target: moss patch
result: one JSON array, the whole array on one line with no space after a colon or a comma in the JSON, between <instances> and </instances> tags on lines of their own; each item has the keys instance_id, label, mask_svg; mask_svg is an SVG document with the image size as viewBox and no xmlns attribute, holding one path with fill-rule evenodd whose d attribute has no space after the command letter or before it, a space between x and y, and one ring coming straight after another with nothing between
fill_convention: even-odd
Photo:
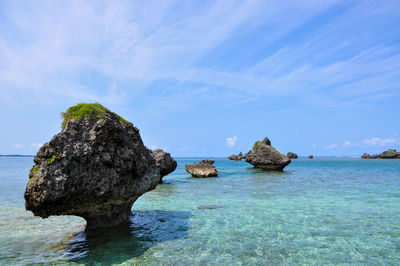
<instances>
[{"instance_id":1,"label":"moss patch","mask_svg":"<svg viewBox=\"0 0 400 266\"><path fill-rule=\"evenodd\" d=\"M254 145L253 146L253 150L257 150L260 146L263 146L271 148L274 150L276 150L275 148L269 145L268 145L265 143L261 141L256 141Z\"/></svg>"},{"instance_id":2,"label":"moss patch","mask_svg":"<svg viewBox=\"0 0 400 266\"><path fill-rule=\"evenodd\" d=\"M31 176L36 172L37 172L39 167L37 166L39 165L34 165L30 171L30 176Z\"/></svg>"},{"instance_id":3,"label":"moss patch","mask_svg":"<svg viewBox=\"0 0 400 266\"><path fill-rule=\"evenodd\" d=\"M73 119L78 119L84 116L91 119L102 118L106 118L105 113L108 112L112 112L100 104L98 103L91 103L93 104L85 103L79 103L75 105L70 107L69 107L67 111L61 113L64 119L62 123L62 128L64 128L67 122ZM118 115L120 123L123 124L131 123Z\"/></svg>"},{"instance_id":4,"label":"moss patch","mask_svg":"<svg viewBox=\"0 0 400 266\"><path fill-rule=\"evenodd\" d=\"M56 158L56 155L54 155L49 159L47 161L48 163L52 163Z\"/></svg>"},{"instance_id":5,"label":"moss patch","mask_svg":"<svg viewBox=\"0 0 400 266\"><path fill-rule=\"evenodd\" d=\"M34 165L30 171L28 184L30 182L35 178L34 175L38 170L39 169L38 165Z\"/></svg>"}]
</instances>

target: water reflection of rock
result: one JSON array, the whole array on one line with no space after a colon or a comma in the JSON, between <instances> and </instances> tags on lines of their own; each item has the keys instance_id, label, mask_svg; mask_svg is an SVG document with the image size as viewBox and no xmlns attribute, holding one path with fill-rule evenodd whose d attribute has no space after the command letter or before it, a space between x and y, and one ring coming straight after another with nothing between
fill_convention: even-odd
<instances>
[{"instance_id":1,"label":"water reflection of rock","mask_svg":"<svg viewBox=\"0 0 400 266\"><path fill-rule=\"evenodd\" d=\"M78 263L108 265L122 263L133 258L141 255L148 249L162 242L179 239L187 235L189 228L188 221L191 216L191 212L185 211L170 211L156 210L154 211L135 211L130 223L112 228L100 229L87 232L82 231L71 241L67 249L71 261Z\"/></svg>"}]
</instances>

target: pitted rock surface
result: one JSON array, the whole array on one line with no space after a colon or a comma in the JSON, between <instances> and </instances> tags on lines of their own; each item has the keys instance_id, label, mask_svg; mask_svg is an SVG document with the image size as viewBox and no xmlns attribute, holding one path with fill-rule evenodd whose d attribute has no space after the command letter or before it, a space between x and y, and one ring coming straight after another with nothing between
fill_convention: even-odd
<instances>
[{"instance_id":1,"label":"pitted rock surface","mask_svg":"<svg viewBox=\"0 0 400 266\"><path fill-rule=\"evenodd\" d=\"M267 137L262 141L257 141L254 146L253 149L246 154L246 162L252 164L256 168L258 168L266 170L270 170L283 171L284 167L286 167L291 161L289 157L279 152L271 146L271 142Z\"/></svg>"},{"instance_id":2,"label":"pitted rock surface","mask_svg":"<svg viewBox=\"0 0 400 266\"><path fill-rule=\"evenodd\" d=\"M68 121L62 131L41 147L34 159L35 164L30 173L24 196L26 209L32 211L35 216L46 218L52 215L74 215L82 217L87 220L87 229L111 226L126 222L132 214L131 209L133 203L144 193L155 188L160 180L160 172L150 151L144 146L138 130L132 123L123 123L117 115L107 110L103 117L94 119L85 117Z\"/></svg>"},{"instance_id":3,"label":"pitted rock surface","mask_svg":"<svg viewBox=\"0 0 400 266\"><path fill-rule=\"evenodd\" d=\"M157 149L152 151L153 159L154 157L157 166L160 170L160 177L159 181L160 185L162 182L162 178L167 175L173 172L177 168L177 164L176 160L172 157L171 157L170 153L165 152L161 149Z\"/></svg>"}]
</instances>

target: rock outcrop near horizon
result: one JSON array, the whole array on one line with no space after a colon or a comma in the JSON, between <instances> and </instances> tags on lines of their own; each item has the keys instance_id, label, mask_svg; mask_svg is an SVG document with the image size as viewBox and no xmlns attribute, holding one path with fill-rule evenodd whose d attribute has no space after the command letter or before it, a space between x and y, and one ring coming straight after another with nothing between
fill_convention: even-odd
<instances>
[{"instance_id":1,"label":"rock outcrop near horizon","mask_svg":"<svg viewBox=\"0 0 400 266\"><path fill-rule=\"evenodd\" d=\"M145 147L140 136L139 131L133 124L98 104L79 104L68 109L66 113L63 113L64 119L62 131L41 147L34 159L34 165L29 175L29 180L24 195L26 209L32 211L35 216L46 218L52 215L74 215L82 217L87 221L87 229L112 226L127 222L132 214L131 209L132 205L142 194L155 188L160 181L160 169L157 165L151 151Z\"/></svg>"},{"instance_id":2,"label":"rock outcrop near horizon","mask_svg":"<svg viewBox=\"0 0 400 266\"><path fill-rule=\"evenodd\" d=\"M157 166L160 170L160 175L159 184L163 183L162 182L162 178L172 172L177 168L177 163L175 159L168 153L164 151L161 149L157 149L152 151L153 159L154 157Z\"/></svg>"},{"instance_id":3,"label":"rock outcrop near horizon","mask_svg":"<svg viewBox=\"0 0 400 266\"><path fill-rule=\"evenodd\" d=\"M270 170L283 171L284 167L286 167L291 161L289 157L279 152L271 146L271 142L268 137L265 137L263 141L258 141L254 144L253 149L246 154L246 162L253 164L255 168L259 168L265 170Z\"/></svg>"},{"instance_id":4,"label":"rock outcrop near horizon","mask_svg":"<svg viewBox=\"0 0 400 266\"><path fill-rule=\"evenodd\" d=\"M218 176L218 172L215 166L213 166L214 160L210 159L206 159L196 163L190 164L186 164L185 166L185 170L192 175L192 177L202 178L209 177L216 177Z\"/></svg>"},{"instance_id":5,"label":"rock outcrop near horizon","mask_svg":"<svg viewBox=\"0 0 400 266\"><path fill-rule=\"evenodd\" d=\"M396 159L400 159L400 152L398 152L394 149L390 149L388 150L383 152L379 154L372 155L365 153L360 157L363 159Z\"/></svg>"},{"instance_id":6,"label":"rock outcrop near horizon","mask_svg":"<svg viewBox=\"0 0 400 266\"><path fill-rule=\"evenodd\" d=\"M244 157L241 151L238 155L232 154L234 155L229 156L228 159L236 161L241 161L239 160L245 159L245 155Z\"/></svg>"},{"instance_id":7,"label":"rock outcrop near horizon","mask_svg":"<svg viewBox=\"0 0 400 266\"><path fill-rule=\"evenodd\" d=\"M287 155L290 159L297 159L298 157L298 155L297 154L292 152L288 152Z\"/></svg>"},{"instance_id":8,"label":"rock outcrop near horizon","mask_svg":"<svg viewBox=\"0 0 400 266\"><path fill-rule=\"evenodd\" d=\"M313 155L309 155L308 158L309 159L313 159L315 157Z\"/></svg>"}]
</instances>

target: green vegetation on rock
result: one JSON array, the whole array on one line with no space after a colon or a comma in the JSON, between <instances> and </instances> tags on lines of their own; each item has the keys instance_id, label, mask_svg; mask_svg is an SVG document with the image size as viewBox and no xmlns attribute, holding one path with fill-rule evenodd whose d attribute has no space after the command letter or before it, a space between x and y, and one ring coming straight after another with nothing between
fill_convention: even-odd
<instances>
[{"instance_id":1,"label":"green vegetation on rock","mask_svg":"<svg viewBox=\"0 0 400 266\"><path fill-rule=\"evenodd\" d=\"M38 165L34 165L30 171L30 175L32 176L37 170L38 172L38 167L39 169Z\"/></svg>"},{"instance_id":2,"label":"green vegetation on rock","mask_svg":"<svg viewBox=\"0 0 400 266\"><path fill-rule=\"evenodd\" d=\"M253 146L253 150L257 150L260 146L263 146L271 148L274 150L276 150L275 148L269 145L268 145L265 143L261 141L256 141L254 145Z\"/></svg>"},{"instance_id":3,"label":"green vegetation on rock","mask_svg":"<svg viewBox=\"0 0 400 266\"><path fill-rule=\"evenodd\" d=\"M52 163L56 158L56 155L54 155L49 159L47 161L48 163Z\"/></svg>"},{"instance_id":4,"label":"green vegetation on rock","mask_svg":"<svg viewBox=\"0 0 400 266\"><path fill-rule=\"evenodd\" d=\"M29 175L30 177L28 183L32 181L34 179L34 175L36 171L37 172L39 168L38 165L34 165L30 171L30 175Z\"/></svg>"},{"instance_id":5,"label":"green vegetation on rock","mask_svg":"<svg viewBox=\"0 0 400 266\"><path fill-rule=\"evenodd\" d=\"M106 118L105 113L108 112L112 112L100 104L98 103L91 103L93 104L85 103L79 103L75 105L70 107L69 107L67 111L61 113L64 119L62 123L62 128L64 128L67 122L73 119L78 119L84 116L91 119L102 118ZM118 115L121 124L125 124L130 123L130 122Z\"/></svg>"}]
</instances>

